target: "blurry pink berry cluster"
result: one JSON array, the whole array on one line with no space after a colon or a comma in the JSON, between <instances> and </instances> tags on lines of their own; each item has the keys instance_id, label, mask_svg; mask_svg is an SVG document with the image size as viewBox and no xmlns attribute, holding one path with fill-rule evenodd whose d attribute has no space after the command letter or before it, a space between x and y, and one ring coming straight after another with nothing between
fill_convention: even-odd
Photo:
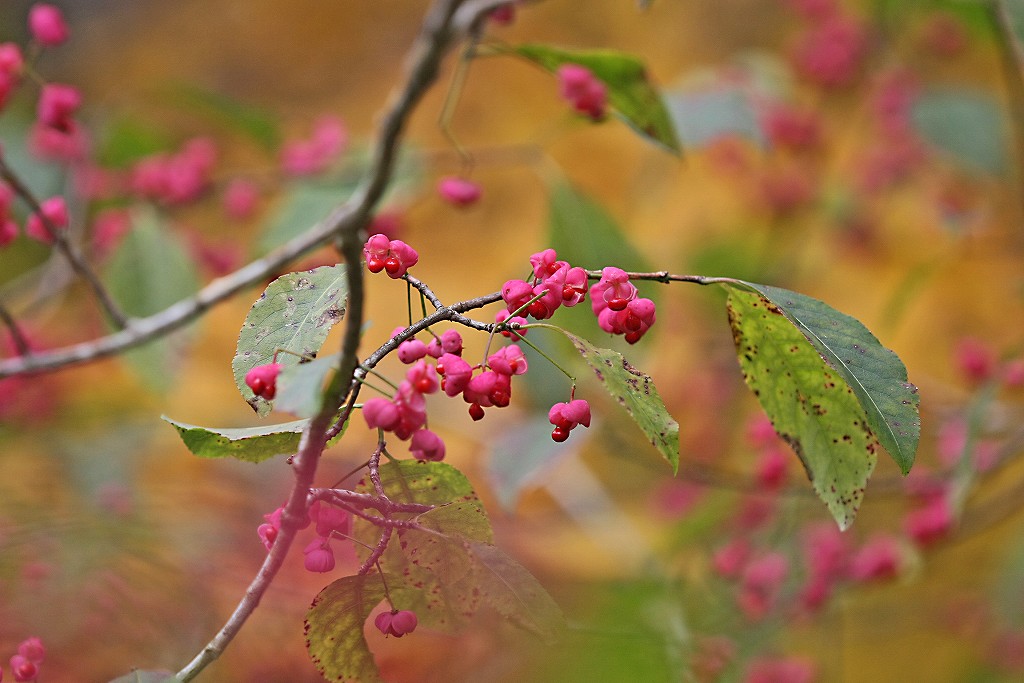
<instances>
[{"instance_id":1,"label":"blurry pink berry cluster","mask_svg":"<svg viewBox=\"0 0 1024 683\"><path fill-rule=\"evenodd\" d=\"M15 682L22 683L37 681L41 664L45 657L45 648L38 637L30 637L19 644L17 653L9 659L11 673ZM0 680L3 680L3 673L0 669Z\"/></svg>"},{"instance_id":2,"label":"blurry pink berry cluster","mask_svg":"<svg viewBox=\"0 0 1024 683\"><path fill-rule=\"evenodd\" d=\"M309 572L323 573L331 571L335 568L336 560L330 541L335 537L348 538L351 532L351 516L348 511L329 505L319 500L310 505L308 517L299 529L305 529L311 524L315 525L316 538L304 548L304 566ZM257 534L269 552L280 532L284 507L279 507L271 513L264 516L265 522L258 527Z\"/></svg>"}]
</instances>

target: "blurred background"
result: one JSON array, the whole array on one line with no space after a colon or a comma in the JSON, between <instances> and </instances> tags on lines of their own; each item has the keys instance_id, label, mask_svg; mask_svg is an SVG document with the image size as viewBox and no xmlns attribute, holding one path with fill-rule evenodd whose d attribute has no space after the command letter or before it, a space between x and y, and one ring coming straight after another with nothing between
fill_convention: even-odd
<instances>
[{"instance_id":1,"label":"blurred background","mask_svg":"<svg viewBox=\"0 0 1024 683\"><path fill-rule=\"evenodd\" d=\"M566 378L535 355L511 406L474 424L461 403L430 399L431 421L487 506L499 545L534 572L564 609L570 627L559 644L540 643L488 613L455 637L422 630L401 640L366 634L388 681L1015 681L1024 677L1022 401L1024 397L1024 194L1021 190L1021 72L997 3L795 0L653 1L645 11L629 0L545 1L519 6L512 24L490 24L483 42L615 49L640 56L664 95L686 152L679 158L643 139L614 117L598 125L570 113L552 76L520 59L492 56L473 60L449 125L474 162L467 168L438 124L456 59L413 117L398 178L383 207L391 230L421 253L415 272L447 303L486 294L528 271L528 255L552 245L575 265L732 276L801 291L859 319L903 359L922 397L922 441L914 471L906 480L883 454L854 527L840 536L791 452L766 429L756 401L743 386L720 291L685 285L640 285L658 303L658 323L635 348L600 332L590 316L562 310L553 320L620 352L653 377L683 436L678 477L592 381L564 340L535 331L530 338L578 375L595 422L559 446L548 439L547 407L569 394ZM302 231L349 193L428 3L392 0L217 3L60 0L73 34L33 64L43 79L78 86L88 140L48 146L30 137L38 85L26 81L0 114L3 154L40 196L68 196L74 237L135 315L153 312ZM254 288L170 339L116 359L0 383L0 666L23 638L37 634L48 647L41 681L105 681L137 667L180 669L228 617L264 556L255 528L286 498L292 477L283 457L257 465L193 457L160 415L210 427L259 423L234 386L230 367L239 327L260 289ZM228 682L321 680L305 653L301 621L317 591L359 566L351 552L329 576L308 574L295 553L243 632L203 679ZM0 251L0 299L37 349L55 348L107 332L90 296L46 246L21 238ZM186 197L162 197L139 181L145 161L188 153L213 148L215 160ZM407 322L403 287L371 277L366 350ZM366 460L372 435L354 428L324 459L319 483L329 485ZM324 167L297 173L283 151L328 130L337 145ZM456 209L433 192L437 177L466 173L484 189L478 204ZM0 40L26 44L28 1L0 3ZM335 263L335 253L323 248L295 267ZM254 197L232 205L230 188L240 179ZM482 353L486 339L467 338L468 358Z\"/></svg>"}]
</instances>

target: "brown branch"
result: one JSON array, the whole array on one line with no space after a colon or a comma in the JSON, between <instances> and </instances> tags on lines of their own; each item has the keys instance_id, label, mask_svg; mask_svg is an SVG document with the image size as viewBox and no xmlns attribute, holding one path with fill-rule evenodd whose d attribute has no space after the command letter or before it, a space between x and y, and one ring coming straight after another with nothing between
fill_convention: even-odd
<instances>
[{"instance_id":1,"label":"brown branch","mask_svg":"<svg viewBox=\"0 0 1024 683\"><path fill-rule=\"evenodd\" d=\"M80 252L66 237L63 230L59 229L43 212L39 201L0 154L0 176L30 208L33 213L37 215L56 247L68 261L74 271L90 288L107 317L119 329L124 329L129 324L129 320L89 266Z\"/></svg>"},{"instance_id":2,"label":"brown branch","mask_svg":"<svg viewBox=\"0 0 1024 683\"><path fill-rule=\"evenodd\" d=\"M24 357L31 354L31 348L27 339L24 335L11 314L1 303L0 305L0 321L8 328L11 339L18 355Z\"/></svg>"},{"instance_id":3,"label":"brown branch","mask_svg":"<svg viewBox=\"0 0 1024 683\"><path fill-rule=\"evenodd\" d=\"M996 29L996 41L999 54L1006 76L1006 84L1008 91L1008 98L1016 143L1014 152L1017 162L1018 182L1024 182L1024 48L1017 36L1006 0L991 0L986 4L992 22ZM1019 193L1021 202L1024 202L1024 193Z\"/></svg>"},{"instance_id":4,"label":"brown branch","mask_svg":"<svg viewBox=\"0 0 1024 683\"><path fill-rule=\"evenodd\" d=\"M268 556L234 612L218 633L175 678L180 681L190 681L223 652L255 609L279 569L298 530L308 515L309 495L321 455L326 445L328 431L346 394L352 393L352 382L358 363L359 333L362 325L363 293L359 235L390 179L403 130L415 106L435 80L442 60L454 41L453 16L464 0L439 0L430 9L411 53L409 76L389 106L374 153L369 176L348 202L334 212L341 215L327 226L326 237L340 236L342 251L350 267L346 271L350 294L339 372L325 394L320 410L304 431L293 464L295 481L283 514L281 530ZM347 418L352 405L350 400L341 422Z\"/></svg>"}]
</instances>

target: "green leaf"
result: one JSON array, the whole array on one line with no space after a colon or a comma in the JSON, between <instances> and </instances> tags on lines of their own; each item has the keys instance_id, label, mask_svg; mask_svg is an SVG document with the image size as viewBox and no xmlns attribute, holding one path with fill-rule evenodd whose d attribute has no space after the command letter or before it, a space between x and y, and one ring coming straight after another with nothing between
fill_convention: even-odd
<instances>
[{"instance_id":1,"label":"green leaf","mask_svg":"<svg viewBox=\"0 0 1024 683\"><path fill-rule=\"evenodd\" d=\"M140 209L132 213L132 229L120 243L107 266L105 280L111 295L125 313L134 317L143 317L156 313L193 294L198 288L195 265L182 243L158 213L148 209ZM159 390L169 389L174 380L176 367L189 334L179 332L148 343L125 354L125 358L149 385Z\"/></svg>"},{"instance_id":2,"label":"green leaf","mask_svg":"<svg viewBox=\"0 0 1024 683\"><path fill-rule=\"evenodd\" d=\"M98 159L103 165L124 168L146 156L171 149L172 143L164 129L133 118L121 118L108 125L103 132L102 145L97 153Z\"/></svg>"},{"instance_id":3,"label":"green leaf","mask_svg":"<svg viewBox=\"0 0 1024 683\"><path fill-rule=\"evenodd\" d=\"M826 364L802 334L785 316L780 308L757 293L730 287L727 305L738 356L745 380L771 420L776 432L790 445L803 464L815 490L842 529L850 526L860 506L867 481L876 464L878 443L850 386Z\"/></svg>"},{"instance_id":4,"label":"green leaf","mask_svg":"<svg viewBox=\"0 0 1024 683\"><path fill-rule=\"evenodd\" d=\"M336 353L307 362L303 362L283 368L277 379L277 390L274 401L275 408L302 418L310 418L318 414L325 380L330 373L336 370L340 359L340 353Z\"/></svg>"},{"instance_id":5,"label":"green leaf","mask_svg":"<svg viewBox=\"0 0 1024 683\"><path fill-rule=\"evenodd\" d=\"M403 460L384 464L380 469L381 483L387 496L393 501L444 506L415 517L421 524L437 533L399 529L381 558L380 565L386 576L402 577L395 586L388 580L393 599L404 608L415 611L424 625L448 633L462 627L479 606L480 595L472 590L471 563L461 545L466 541L491 542L492 532L483 507L465 476L455 468L443 463ZM357 551L364 560L369 553L366 547L376 547L382 528L356 517L353 528ZM366 493L374 491L365 479L356 490ZM412 514L396 514L397 519L412 519Z\"/></svg>"},{"instance_id":6,"label":"green leaf","mask_svg":"<svg viewBox=\"0 0 1024 683\"><path fill-rule=\"evenodd\" d=\"M324 342L332 326L344 317L348 289L344 264L283 275L271 283L252 307L241 329L232 367L236 384L243 396L260 415L268 414L272 405L264 399L254 395L244 381L246 373L254 367L270 363L278 351L277 362L286 365L298 364L299 357L308 357L316 354Z\"/></svg>"},{"instance_id":7,"label":"green leaf","mask_svg":"<svg viewBox=\"0 0 1024 683\"><path fill-rule=\"evenodd\" d=\"M345 577L334 582L322 590L315 600L305 619L305 632L309 654L314 665L328 680L373 683L382 680L363 633L363 626L369 615L385 596L381 577L375 573L370 575Z\"/></svg>"},{"instance_id":8,"label":"green leaf","mask_svg":"<svg viewBox=\"0 0 1024 683\"><path fill-rule=\"evenodd\" d=\"M301 434L309 420L304 420L247 428L207 428L178 421L162 415L163 420L175 427L186 446L195 455L206 458L233 457L240 460L257 463L277 456L294 454L297 450Z\"/></svg>"},{"instance_id":9,"label":"green leaf","mask_svg":"<svg viewBox=\"0 0 1024 683\"><path fill-rule=\"evenodd\" d=\"M568 51L544 45L520 45L510 49L554 74L561 65L569 63L581 65L587 68L607 86L609 105L620 114L623 120L643 136L678 154L682 151L671 119L657 90L651 82L644 64L632 55L606 50Z\"/></svg>"},{"instance_id":10,"label":"green leaf","mask_svg":"<svg viewBox=\"0 0 1024 683\"><path fill-rule=\"evenodd\" d=\"M305 181L293 185L285 194L277 208L267 217L259 243L260 249L265 252L284 244L293 238L305 232L326 216L337 206L348 198L356 186L355 182L336 184L324 184Z\"/></svg>"},{"instance_id":11,"label":"green leaf","mask_svg":"<svg viewBox=\"0 0 1024 683\"><path fill-rule=\"evenodd\" d=\"M994 174L1004 173L1007 166L1006 150L1011 148L1006 133L1007 124L1003 110L993 97L987 93L959 88L947 90L932 90L921 95L913 102L912 119L919 134L931 144L955 157L969 167Z\"/></svg>"},{"instance_id":12,"label":"green leaf","mask_svg":"<svg viewBox=\"0 0 1024 683\"><path fill-rule=\"evenodd\" d=\"M547 326L562 332L570 340L605 388L634 421L651 443L672 466L674 472L678 472L679 456L679 426L666 409L650 376L634 367L618 352L597 347L585 340L557 327Z\"/></svg>"},{"instance_id":13,"label":"green leaf","mask_svg":"<svg viewBox=\"0 0 1024 683\"><path fill-rule=\"evenodd\" d=\"M722 137L738 135L754 142L762 149L768 145L747 92L740 88L720 85L710 89L668 93L665 97L667 107L680 136L688 147L697 148L704 147Z\"/></svg>"},{"instance_id":14,"label":"green leaf","mask_svg":"<svg viewBox=\"0 0 1024 683\"><path fill-rule=\"evenodd\" d=\"M895 353L881 345L877 338L860 322L811 297L780 288L744 282L738 285L752 289L770 301L795 326L821 357L851 389L867 418L866 423L905 475L913 465L920 435L919 397L917 388L908 381L907 368Z\"/></svg>"},{"instance_id":15,"label":"green leaf","mask_svg":"<svg viewBox=\"0 0 1024 683\"><path fill-rule=\"evenodd\" d=\"M196 111L214 121L245 135L268 150L273 150L277 145L281 136L277 122L273 115L253 105L242 102L221 92L206 89L195 85L182 84L172 88L171 100L176 104Z\"/></svg>"},{"instance_id":16,"label":"green leaf","mask_svg":"<svg viewBox=\"0 0 1024 683\"><path fill-rule=\"evenodd\" d=\"M491 446L486 465L491 487L500 504L506 511L513 512L523 490L540 482L552 467L568 455L578 450L581 441L576 435L567 443L556 443L550 437L553 428L546 415L537 414L527 420L517 421L490 437ZM564 395L560 398L554 398L553 402L564 400ZM523 379L534 373L527 373Z\"/></svg>"},{"instance_id":17,"label":"green leaf","mask_svg":"<svg viewBox=\"0 0 1024 683\"><path fill-rule=\"evenodd\" d=\"M624 270L643 271L650 269L647 261L628 239L616 220L609 215L601 205L566 181L556 181L549 186L548 242L556 251L560 259L565 260L573 265L591 269L600 269L613 263ZM587 239L579 238L584 233Z\"/></svg>"},{"instance_id":18,"label":"green leaf","mask_svg":"<svg viewBox=\"0 0 1024 683\"><path fill-rule=\"evenodd\" d=\"M480 591L487 603L501 614L526 629L533 632L546 642L555 639L564 626L564 618L561 611L550 595L530 572L515 560L493 545L479 542L468 542L465 546L472 561Z\"/></svg>"}]
</instances>

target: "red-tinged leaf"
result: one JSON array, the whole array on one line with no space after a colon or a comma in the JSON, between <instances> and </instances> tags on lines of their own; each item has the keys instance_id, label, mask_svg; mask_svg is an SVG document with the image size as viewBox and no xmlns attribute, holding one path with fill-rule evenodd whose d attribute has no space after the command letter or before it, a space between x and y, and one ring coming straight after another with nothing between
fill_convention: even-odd
<instances>
[{"instance_id":1,"label":"red-tinged leaf","mask_svg":"<svg viewBox=\"0 0 1024 683\"><path fill-rule=\"evenodd\" d=\"M315 666L328 680L355 683L375 683L382 680L363 633L363 626L368 616L384 597L383 582L378 574L345 577L334 582L322 590L313 603L306 617L305 630L308 652Z\"/></svg>"}]
</instances>

